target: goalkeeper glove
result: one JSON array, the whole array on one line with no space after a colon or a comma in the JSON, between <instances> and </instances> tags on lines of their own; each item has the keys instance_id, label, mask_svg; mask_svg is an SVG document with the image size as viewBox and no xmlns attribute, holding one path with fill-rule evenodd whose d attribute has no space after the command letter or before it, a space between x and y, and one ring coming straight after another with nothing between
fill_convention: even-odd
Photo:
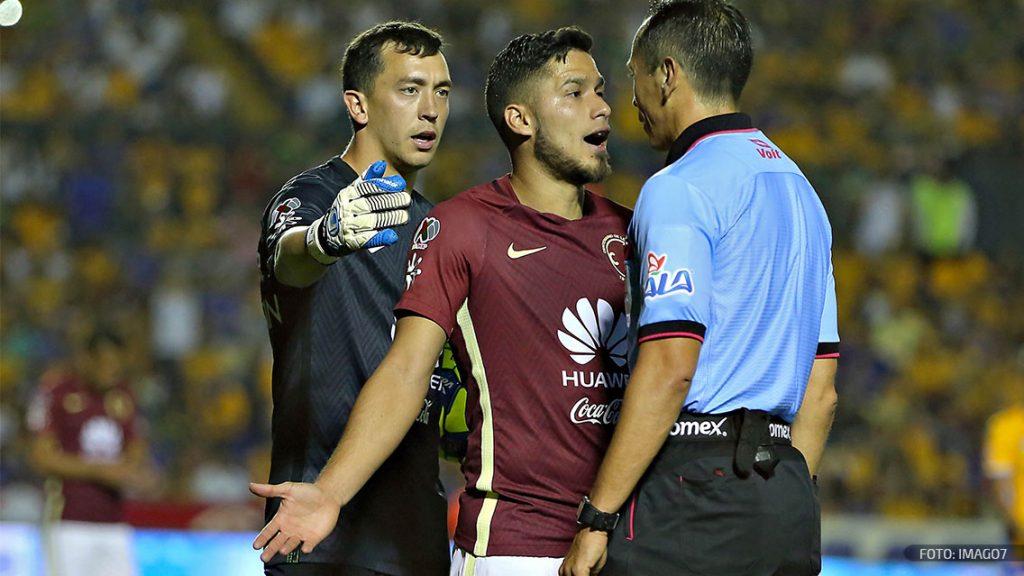
<instances>
[{"instance_id":1,"label":"goalkeeper glove","mask_svg":"<svg viewBox=\"0 0 1024 576\"><path fill-rule=\"evenodd\" d=\"M385 161L378 161L371 165L362 176L340 191L326 214L313 222L307 229L306 236L307 251L315 260L325 265L331 264L344 255L363 248L390 246L398 240L398 234L389 228L405 224L408 220L408 208L412 198L405 190L405 180L399 175L382 177L386 169Z\"/></svg>"}]
</instances>

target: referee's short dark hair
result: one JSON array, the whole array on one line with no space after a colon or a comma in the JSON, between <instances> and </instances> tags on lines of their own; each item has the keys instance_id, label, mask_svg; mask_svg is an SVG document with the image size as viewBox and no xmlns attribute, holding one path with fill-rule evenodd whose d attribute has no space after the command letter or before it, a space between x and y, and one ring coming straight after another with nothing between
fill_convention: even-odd
<instances>
[{"instance_id":1,"label":"referee's short dark hair","mask_svg":"<svg viewBox=\"0 0 1024 576\"><path fill-rule=\"evenodd\" d=\"M641 26L634 41L634 50L651 73L667 56L675 59L681 66L698 97L706 103L737 102L749 77L753 60L749 22L738 9L721 0L657 0L651 4L649 17Z\"/></svg>"},{"instance_id":2,"label":"referee's short dark hair","mask_svg":"<svg viewBox=\"0 0 1024 576\"><path fill-rule=\"evenodd\" d=\"M341 64L343 91L353 90L368 93L377 77L383 70L382 50L385 45L392 44L398 53L424 57L432 56L441 51L444 41L439 33L416 22L398 21L390 21L375 26L361 33L352 40L346 49Z\"/></svg>"},{"instance_id":3,"label":"referee's short dark hair","mask_svg":"<svg viewBox=\"0 0 1024 576\"><path fill-rule=\"evenodd\" d=\"M489 117L506 145L515 140L504 119L504 110L511 102L524 97L525 87L554 58L564 63L569 51L573 49L589 53L593 43L590 35L576 27L565 27L540 33L521 35L515 38L497 54L489 69L486 81L485 92L486 109Z\"/></svg>"}]
</instances>

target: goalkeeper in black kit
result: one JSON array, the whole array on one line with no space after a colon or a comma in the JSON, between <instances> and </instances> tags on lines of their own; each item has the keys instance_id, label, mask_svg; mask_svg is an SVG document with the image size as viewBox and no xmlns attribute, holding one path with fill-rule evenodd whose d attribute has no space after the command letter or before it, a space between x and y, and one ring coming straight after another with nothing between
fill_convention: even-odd
<instances>
[{"instance_id":1,"label":"goalkeeper in black kit","mask_svg":"<svg viewBox=\"0 0 1024 576\"><path fill-rule=\"evenodd\" d=\"M406 254L431 203L413 189L418 171L431 163L446 124L451 83L439 34L418 24L392 21L364 31L347 47L342 66L345 104L355 133L344 153L292 178L271 200L263 215L259 252L262 306L268 321L274 360L271 485L252 484L251 491L267 498L266 521L281 507L293 506L290 482L312 482L317 478L342 434L357 394L391 346L395 320L392 310L406 286ZM442 406L450 407L460 388L451 371L438 368L418 419L393 455L342 512L334 531L312 551L301 546L286 557L262 554L267 576L342 575L447 575L449 564L445 498L438 482L438 429ZM445 446L457 452L461 447L449 440Z\"/></svg>"}]
</instances>

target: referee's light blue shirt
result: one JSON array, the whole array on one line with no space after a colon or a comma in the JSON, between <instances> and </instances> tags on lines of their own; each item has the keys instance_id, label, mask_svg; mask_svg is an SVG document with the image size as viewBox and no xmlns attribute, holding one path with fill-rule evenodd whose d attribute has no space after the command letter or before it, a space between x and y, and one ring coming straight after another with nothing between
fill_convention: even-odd
<instances>
[{"instance_id":1,"label":"referee's light blue shirt","mask_svg":"<svg viewBox=\"0 0 1024 576\"><path fill-rule=\"evenodd\" d=\"M659 338L688 337L704 342L684 408L685 412L713 414L744 408L764 410L791 422L799 409L814 358L839 356L835 289L831 258L832 233L828 218L817 194L797 166L741 113L706 118L687 129L673 147L667 166L648 180L640 193L630 228L631 257L629 294L634 357L638 344Z\"/></svg>"}]
</instances>

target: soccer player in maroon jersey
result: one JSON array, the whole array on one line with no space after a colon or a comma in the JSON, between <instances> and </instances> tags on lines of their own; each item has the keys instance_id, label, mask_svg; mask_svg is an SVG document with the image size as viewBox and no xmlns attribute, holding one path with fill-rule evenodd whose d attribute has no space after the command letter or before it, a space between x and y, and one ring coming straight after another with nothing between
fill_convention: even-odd
<instances>
[{"instance_id":1,"label":"soccer player in maroon jersey","mask_svg":"<svg viewBox=\"0 0 1024 576\"><path fill-rule=\"evenodd\" d=\"M610 109L603 96L604 81L589 53L592 38L574 27L517 37L497 55L487 77L486 110L511 154L512 174L472 188L435 208L421 223L410 250L406 292L396 308L399 320L394 344L359 396L342 440L315 484L286 483L273 487L284 503L255 543L277 553L313 549L331 529L341 509L394 448L420 411L426 381L445 340L450 338L468 388L469 449L463 468L467 482L461 503L452 573L555 574L576 530L576 506L589 489L609 439L627 379L624 298L625 231L631 212L586 190L585 185L602 179L611 171L607 149Z\"/></svg>"},{"instance_id":2,"label":"soccer player in maroon jersey","mask_svg":"<svg viewBox=\"0 0 1024 576\"><path fill-rule=\"evenodd\" d=\"M63 574L134 574L130 549L130 535L123 521L123 492L128 489L144 491L156 486L156 474L148 467L146 446L139 432L140 418L132 392L125 378L124 344L117 334L101 329L90 336L75 365L70 370L55 370L44 376L39 392L30 407L27 422L34 436L31 447L31 460L35 468L46 477L46 522L58 522L45 533L52 543L50 562L57 564L52 569ZM104 552L82 565L83 554L92 555L98 548Z\"/></svg>"}]
</instances>

